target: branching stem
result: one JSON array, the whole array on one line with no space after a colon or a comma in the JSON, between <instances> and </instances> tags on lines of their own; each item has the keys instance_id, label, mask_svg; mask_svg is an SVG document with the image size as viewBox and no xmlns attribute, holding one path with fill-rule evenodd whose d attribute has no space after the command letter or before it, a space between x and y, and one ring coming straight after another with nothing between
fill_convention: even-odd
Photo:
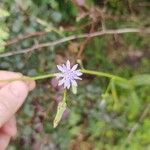
<instances>
[{"instance_id":1,"label":"branching stem","mask_svg":"<svg viewBox=\"0 0 150 150\"><path fill-rule=\"evenodd\" d=\"M110 74L111 73L106 73L102 72L89 70L83 69L80 70L80 71L85 74L93 75L101 77L106 77L112 79L113 77L113 80L117 80L125 82L128 82L128 80L124 78L114 75ZM32 77L24 76L19 78L15 78L4 80L0 80L0 82L9 82L19 80L35 80L33 81L45 79L49 78L54 77L58 74L56 73L48 73L50 74L41 75Z\"/></svg>"}]
</instances>

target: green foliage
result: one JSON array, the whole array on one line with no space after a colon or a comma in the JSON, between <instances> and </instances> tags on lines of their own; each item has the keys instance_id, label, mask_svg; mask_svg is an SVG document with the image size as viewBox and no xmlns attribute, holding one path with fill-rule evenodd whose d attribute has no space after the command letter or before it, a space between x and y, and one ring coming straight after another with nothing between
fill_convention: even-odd
<instances>
[{"instance_id":1,"label":"green foliage","mask_svg":"<svg viewBox=\"0 0 150 150\"><path fill-rule=\"evenodd\" d=\"M62 101L60 102L59 103L57 108L57 112L53 123L54 128L57 127L57 126L61 119L63 114L66 109L66 105L67 107L66 102L66 89L64 92L64 96Z\"/></svg>"},{"instance_id":2,"label":"green foliage","mask_svg":"<svg viewBox=\"0 0 150 150\"><path fill-rule=\"evenodd\" d=\"M69 21L73 21L74 23L75 18L77 15L77 11L76 7L74 7L73 3L71 1L65 0L58 0L59 11L60 10L61 11L63 18L64 21L68 22Z\"/></svg>"},{"instance_id":3,"label":"green foliage","mask_svg":"<svg viewBox=\"0 0 150 150\"><path fill-rule=\"evenodd\" d=\"M107 72L129 79L129 84L119 80L110 80L107 78L84 75L82 80L79 84L77 91L74 88L68 95L67 99L67 105L69 108L68 116L61 118L65 108L66 104L61 102L57 105L56 101L62 94L60 90L52 86L50 80L38 81L36 89L30 94L26 102L17 115L18 135L16 139L12 141L8 149L21 150L35 149L35 145L42 143L42 149L58 149L62 150L71 149L78 149L78 146L83 149L88 150L93 149L97 150L101 149L110 150L145 150L150 149L149 143L150 137L149 127L150 125L149 112L144 115L143 119L139 121L145 109L148 107L150 98L149 94L150 88L150 72L149 45L150 41L149 34L128 33L119 35L106 35L98 37L70 41L64 44L61 44L55 47L46 47L24 55L17 55L10 57L0 58L0 69L16 71L31 76L38 75L50 72L56 72L56 64L60 63L64 60L69 58L72 62L76 61L78 50L83 48L83 52L81 58L84 67L88 69ZM6 51L11 52L31 47L35 44L53 41L71 35L94 32L102 30L102 20L107 29L135 28L149 28L150 22L148 0L134 0L130 1L112 0L103 1L97 0L85 0L82 7L74 3L76 0L19 0L14 1L6 0L0 3L4 6L0 8L0 52ZM11 45L6 48L4 46L9 37L15 39L27 33L37 32L38 31L49 31L46 35L32 37ZM56 111L60 106L56 116L57 122L61 119L61 123L54 129L52 123L55 117ZM128 141L128 137L136 124L138 126ZM70 45L76 45L71 47Z\"/></svg>"},{"instance_id":4,"label":"green foliage","mask_svg":"<svg viewBox=\"0 0 150 150\"><path fill-rule=\"evenodd\" d=\"M150 75L146 74L148 75L138 75L134 76L131 80L131 84L135 86L146 85L150 85Z\"/></svg>"},{"instance_id":5,"label":"green foliage","mask_svg":"<svg viewBox=\"0 0 150 150\"><path fill-rule=\"evenodd\" d=\"M6 17L9 16L9 13L5 10L1 8L0 9L0 18Z\"/></svg>"},{"instance_id":6,"label":"green foliage","mask_svg":"<svg viewBox=\"0 0 150 150\"><path fill-rule=\"evenodd\" d=\"M3 52L4 52L5 48L5 44L6 44L5 40L7 39L9 35L8 30L5 23L5 17L9 16L9 12L8 12L5 10L1 8L0 9L0 53Z\"/></svg>"}]
</instances>

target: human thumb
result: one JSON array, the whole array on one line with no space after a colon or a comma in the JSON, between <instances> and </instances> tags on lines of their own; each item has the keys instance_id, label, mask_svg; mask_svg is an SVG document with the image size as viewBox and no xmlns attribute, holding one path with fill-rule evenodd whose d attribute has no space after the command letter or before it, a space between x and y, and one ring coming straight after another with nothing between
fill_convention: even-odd
<instances>
[{"instance_id":1,"label":"human thumb","mask_svg":"<svg viewBox=\"0 0 150 150\"><path fill-rule=\"evenodd\" d=\"M0 90L0 128L14 115L21 106L22 105L24 101L27 96L29 89L26 83L22 81L16 81L12 82L8 84L2 88Z\"/></svg>"}]
</instances>

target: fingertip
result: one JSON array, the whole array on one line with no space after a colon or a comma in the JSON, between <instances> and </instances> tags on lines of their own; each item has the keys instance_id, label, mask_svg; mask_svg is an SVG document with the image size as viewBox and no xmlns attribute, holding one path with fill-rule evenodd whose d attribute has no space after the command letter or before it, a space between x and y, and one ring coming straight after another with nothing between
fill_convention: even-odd
<instances>
[{"instance_id":1,"label":"fingertip","mask_svg":"<svg viewBox=\"0 0 150 150\"><path fill-rule=\"evenodd\" d=\"M25 81L28 86L30 92L31 91L36 87L36 82L32 80L27 80L29 81Z\"/></svg>"},{"instance_id":2,"label":"fingertip","mask_svg":"<svg viewBox=\"0 0 150 150\"><path fill-rule=\"evenodd\" d=\"M14 78L21 78L23 75L20 73L16 72L4 71L0 71L0 80L6 80L5 82L0 82L0 88L1 88L6 85L10 83L7 81L8 80Z\"/></svg>"},{"instance_id":3,"label":"fingertip","mask_svg":"<svg viewBox=\"0 0 150 150\"><path fill-rule=\"evenodd\" d=\"M13 96L17 98L22 97L24 99L26 97L29 90L29 89L26 83L22 81L13 81L15 82L11 82L9 85L8 92L10 92L12 95Z\"/></svg>"},{"instance_id":4,"label":"fingertip","mask_svg":"<svg viewBox=\"0 0 150 150\"><path fill-rule=\"evenodd\" d=\"M17 129L15 116L13 116L9 121L5 123L3 127L1 128L1 132L2 132L12 137L15 137L17 133Z\"/></svg>"},{"instance_id":5,"label":"fingertip","mask_svg":"<svg viewBox=\"0 0 150 150\"><path fill-rule=\"evenodd\" d=\"M10 141L10 137L11 138L9 135L2 133L0 133L0 150L5 150L7 147Z\"/></svg>"},{"instance_id":6,"label":"fingertip","mask_svg":"<svg viewBox=\"0 0 150 150\"><path fill-rule=\"evenodd\" d=\"M3 78L18 77L21 77L22 75L22 73L18 72L14 72L2 70L0 72L0 76Z\"/></svg>"},{"instance_id":7,"label":"fingertip","mask_svg":"<svg viewBox=\"0 0 150 150\"><path fill-rule=\"evenodd\" d=\"M0 99L0 127L2 127L11 117L12 116L14 115L21 106L25 100L27 96L29 89L26 83L22 81L15 81L13 82L12 82L5 86L1 89L0 90L0 96L1 94Z\"/></svg>"}]
</instances>

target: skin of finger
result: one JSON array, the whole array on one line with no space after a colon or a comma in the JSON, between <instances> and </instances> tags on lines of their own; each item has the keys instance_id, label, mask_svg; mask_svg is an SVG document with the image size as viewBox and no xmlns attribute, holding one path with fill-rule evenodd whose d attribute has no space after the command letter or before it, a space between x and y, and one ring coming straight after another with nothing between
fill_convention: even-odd
<instances>
[{"instance_id":1,"label":"skin of finger","mask_svg":"<svg viewBox=\"0 0 150 150\"><path fill-rule=\"evenodd\" d=\"M29 89L25 82L21 81L14 81L0 89L0 128L14 115L21 106L25 100L25 99L27 96Z\"/></svg>"},{"instance_id":2,"label":"skin of finger","mask_svg":"<svg viewBox=\"0 0 150 150\"><path fill-rule=\"evenodd\" d=\"M26 84L28 85L30 91L31 91L35 88L36 84L35 81L29 80L30 81L23 81L27 83Z\"/></svg>"},{"instance_id":3,"label":"skin of finger","mask_svg":"<svg viewBox=\"0 0 150 150\"><path fill-rule=\"evenodd\" d=\"M6 122L0 130L0 132L4 133L12 137L15 137L17 133L16 120L15 116L13 116L10 120Z\"/></svg>"},{"instance_id":4,"label":"skin of finger","mask_svg":"<svg viewBox=\"0 0 150 150\"><path fill-rule=\"evenodd\" d=\"M16 72L4 71L0 71L0 80L6 80L14 78L21 78L23 75L20 73L16 73L18 72L14 73ZM8 84L8 82L0 82L0 88L2 88L4 86Z\"/></svg>"},{"instance_id":5,"label":"skin of finger","mask_svg":"<svg viewBox=\"0 0 150 150\"><path fill-rule=\"evenodd\" d=\"M10 137L11 138L9 135L2 133L0 133L0 150L6 150L7 147L10 141Z\"/></svg>"},{"instance_id":6,"label":"skin of finger","mask_svg":"<svg viewBox=\"0 0 150 150\"><path fill-rule=\"evenodd\" d=\"M7 71L0 71L0 80L5 80L19 78L23 77L24 76L20 73ZM34 89L36 85L35 81L30 81L32 80L28 81L27 80L25 81L26 83L29 87L30 91ZM10 81L6 82L8 81L4 82L0 82L0 88L1 88L9 83L10 83Z\"/></svg>"}]
</instances>

